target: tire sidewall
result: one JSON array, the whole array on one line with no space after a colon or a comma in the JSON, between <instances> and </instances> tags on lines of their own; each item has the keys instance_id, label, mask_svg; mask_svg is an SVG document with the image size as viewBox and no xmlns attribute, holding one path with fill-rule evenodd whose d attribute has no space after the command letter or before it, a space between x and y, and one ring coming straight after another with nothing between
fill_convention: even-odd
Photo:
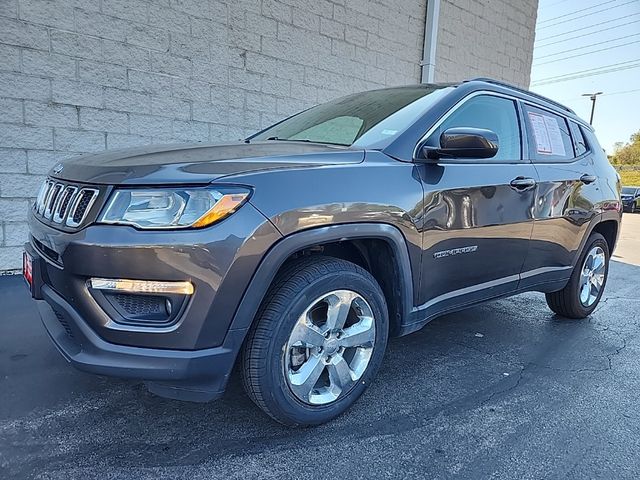
<instances>
[{"instance_id":1,"label":"tire sidewall","mask_svg":"<svg viewBox=\"0 0 640 480\"><path fill-rule=\"evenodd\" d=\"M361 395L375 376L382 361L388 338L388 316L384 296L377 284L355 272L332 272L307 285L296 294L280 319L270 342L267 354L269 383L274 386L265 394L271 398L269 403L279 410L279 415L289 418L291 423L313 425L323 423L341 414ZM341 289L351 290L362 296L369 303L375 318L376 338L371 359L366 370L358 382L346 395L342 394L337 400L327 405L311 405L303 403L291 391L285 378L285 359L287 342L294 326L305 309L324 294Z\"/></svg>"}]
</instances>

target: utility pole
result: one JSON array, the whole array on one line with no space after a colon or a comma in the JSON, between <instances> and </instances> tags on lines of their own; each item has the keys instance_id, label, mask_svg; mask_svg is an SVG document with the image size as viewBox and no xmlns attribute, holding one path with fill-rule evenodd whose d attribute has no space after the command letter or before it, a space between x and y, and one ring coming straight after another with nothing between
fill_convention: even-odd
<instances>
[{"instance_id":1,"label":"utility pole","mask_svg":"<svg viewBox=\"0 0 640 480\"><path fill-rule=\"evenodd\" d=\"M597 96L603 94L603 92L597 92L593 93L586 93L581 95L584 96L588 96L592 102L592 105L590 117L590 122L588 123L592 124L594 115L596 100Z\"/></svg>"}]
</instances>

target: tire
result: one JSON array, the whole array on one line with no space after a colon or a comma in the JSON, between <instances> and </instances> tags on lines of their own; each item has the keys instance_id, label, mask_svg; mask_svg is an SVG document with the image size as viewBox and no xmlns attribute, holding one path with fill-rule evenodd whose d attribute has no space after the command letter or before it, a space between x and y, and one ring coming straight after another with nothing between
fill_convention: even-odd
<instances>
[{"instance_id":1,"label":"tire","mask_svg":"<svg viewBox=\"0 0 640 480\"><path fill-rule=\"evenodd\" d=\"M636 203L634 203L636 202L632 203L631 210L630 208L630 213L636 213Z\"/></svg>"},{"instance_id":2,"label":"tire","mask_svg":"<svg viewBox=\"0 0 640 480\"><path fill-rule=\"evenodd\" d=\"M303 426L318 425L334 419L345 411L355 402L375 376L383 359L388 337L389 324L387 307L383 292L371 274L359 266L345 260L321 256L313 256L295 260L287 265L274 281L265 297L243 347L242 358L242 373L245 390L252 401L275 420L288 426ZM338 319L336 329L330 329L330 318ZM312 340L298 341L302 331ZM313 381L315 374L305 374L323 369L317 380ZM342 330L337 327L342 317L347 319ZM363 343L357 347L344 347L349 343ZM309 378L309 382L302 382L301 378ZM359 331L360 337L352 336Z\"/></svg>"},{"instance_id":3,"label":"tire","mask_svg":"<svg viewBox=\"0 0 640 480\"><path fill-rule=\"evenodd\" d=\"M584 248L575 266L569 281L565 288L559 291L546 294L546 301L551 310L560 316L573 319L581 319L590 315L596 308L601 298L605 288L608 275L610 254L608 245L604 237L598 233L593 233L588 239ZM604 263L600 270L598 261L593 258L593 252L597 252L598 258L603 253ZM591 280L587 280L587 276L582 273L587 271L591 272L591 268L585 269L590 261L592 266L596 266L590 276ZM593 283L585 286L585 281ZM580 295L588 290L588 295ZM601 279L600 284L597 279ZM597 288L598 282L600 286Z\"/></svg>"}]
</instances>

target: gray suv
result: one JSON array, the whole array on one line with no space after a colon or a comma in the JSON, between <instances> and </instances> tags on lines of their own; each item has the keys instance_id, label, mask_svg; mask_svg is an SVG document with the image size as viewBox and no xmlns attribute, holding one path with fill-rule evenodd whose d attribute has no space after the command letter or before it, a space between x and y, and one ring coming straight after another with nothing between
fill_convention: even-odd
<instances>
[{"instance_id":1,"label":"gray suv","mask_svg":"<svg viewBox=\"0 0 640 480\"><path fill-rule=\"evenodd\" d=\"M388 338L415 332L437 316L493 299L528 291L544 292L549 306L559 317L584 318L594 310L604 292L610 256L616 244L621 216L620 182L590 127L566 107L532 93L484 78L453 85L416 85L354 94L301 112L236 144L145 147L80 157L54 166L30 211L30 240L25 246L24 271L49 336L63 356L79 369L100 374L143 379L154 394L177 399L205 401L220 397L236 364L251 400L277 421L290 425L320 425L345 411L364 391L380 367Z\"/></svg>"}]
</instances>

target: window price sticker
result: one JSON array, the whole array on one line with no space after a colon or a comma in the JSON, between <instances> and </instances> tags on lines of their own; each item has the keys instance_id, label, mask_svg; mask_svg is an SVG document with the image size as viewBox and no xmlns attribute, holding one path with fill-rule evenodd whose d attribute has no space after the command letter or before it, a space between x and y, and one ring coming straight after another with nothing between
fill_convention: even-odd
<instances>
[{"instance_id":1,"label":"window price sticker","mask_svg":"<svg viewBox=\"0 0 640 480\"><path fill-rule=\"evenodd\" d=\"M528 112L529 118L536 143L536 149L539 154L565 156L566 153L558 120L554 117L531 112Z\"/></svg>"}]
</instances>

